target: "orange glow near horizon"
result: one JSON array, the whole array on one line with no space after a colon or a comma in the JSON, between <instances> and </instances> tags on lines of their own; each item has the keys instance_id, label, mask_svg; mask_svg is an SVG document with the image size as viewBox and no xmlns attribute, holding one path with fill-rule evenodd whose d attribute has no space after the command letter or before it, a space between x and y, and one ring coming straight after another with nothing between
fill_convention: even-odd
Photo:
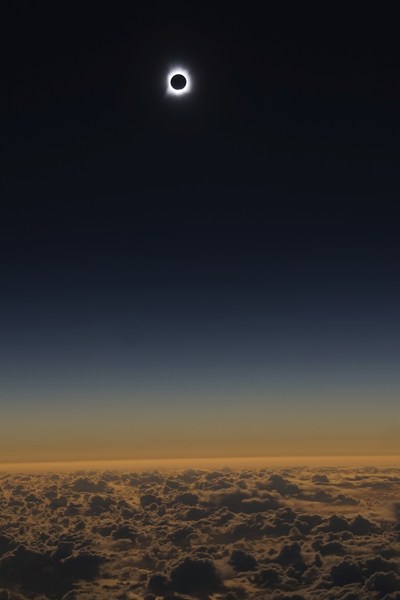
<instances>
[{"instance_id":1,"label":"orange glow near horizon","mask_svg":"<svg viewBox=\"0 0 400 600\"><path fill-rule=\"evenodd\" d=\"M328 467L367 466L396 467L400 466L400 455L340 455L338 456L287 456L261 457L229 457L173 458L118 460L55 461L20 462L8 463L0 463L0 472L46 472L53 471L68 472L82 470L121 470L132 469L140 471L151 469L171 470L187 468L221 468L225 467L238 468L284 467L299 466Z\"/></svg>"},{"instance_id":2,"label":"orange glow near horizon","mask_svg":"<svg viewBox=\"0 0 400 600\"><path fill-rule=\"evenodd\" d=\"M54 406L37 406L25 414L11 407L2 414L3 426L0 438L0 461L4 464L113 461L134 460L191 460L236 457L373 456L400 456L400 439L397 416L398 410L391 396L386 398L387 411L378 410L374 397L358 394L341 400L333 396L313 395L298 392L296 396L286 398L272 395L264 400L250 397L245 401L231 396L216 397L214 403L207 397L174 400L175 404L168 397L164 403L158 402L127 406L114 401L97 405L82 398L82 404L71 405L67 398Z\"/></svg>"}]
</instances>

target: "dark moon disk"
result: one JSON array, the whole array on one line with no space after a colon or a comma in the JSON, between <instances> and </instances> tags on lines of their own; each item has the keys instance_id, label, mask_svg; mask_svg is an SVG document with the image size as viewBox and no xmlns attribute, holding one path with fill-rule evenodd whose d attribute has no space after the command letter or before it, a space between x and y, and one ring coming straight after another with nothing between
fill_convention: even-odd
<instances>
[{"instance_id":1,"label":"dark moon disk","mask_svg":"<svg viewBox=\"0 0 400 600\"><path fill-rule=\"evenodd\" d=\"M176 90L180 90L184 88L186 85L187 81L185 77L181 74L176 74L171 78L170 83L172 87Z\"/></svg>"}]
</instances>

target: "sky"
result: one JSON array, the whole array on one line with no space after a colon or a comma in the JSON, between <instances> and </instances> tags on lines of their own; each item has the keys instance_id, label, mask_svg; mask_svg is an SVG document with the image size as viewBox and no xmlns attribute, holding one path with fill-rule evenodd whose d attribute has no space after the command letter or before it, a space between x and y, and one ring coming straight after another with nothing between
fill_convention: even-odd
<instances>
[{"instance_id":1,"label":"sky","mask_svg":"<svg viewBox=\"0 0 400 600\"><path fill-rule=\"evenodd\" d=\"M155 10L131 7L86 8L45 3L10 7L8 51L0 106L5 145L1 181L2 210L0 244L0 462L101 459L400 454L400 357L398 196L399 83L395 24L375 15L296 13L209 13L196 3L182 11L170 6ZM181 66L192 76L191 92L178 97L165 95L166 74Z\"/></svg>"}]
</instances>

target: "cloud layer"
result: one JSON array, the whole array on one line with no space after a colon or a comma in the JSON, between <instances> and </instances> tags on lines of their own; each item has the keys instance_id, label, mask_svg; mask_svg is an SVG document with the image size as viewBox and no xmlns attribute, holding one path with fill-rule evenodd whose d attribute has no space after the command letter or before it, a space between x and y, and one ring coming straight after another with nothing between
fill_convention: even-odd
<instances>
[{"instance_id":1,"label":"cloud layer","mask_svg":"<svg viewBox=\"0 0 400 600\"><path fill-rule=\"evenodd\" d=\"M279 469L196 469L132 472L103 471L33 474L0 474L0 600L92 599L145 600L188 598L234 600L253 598L281 600L361 599L400 600L400 529L399 514L400 470L393 468L294 468Z\"/></svg>"}]
</instances>

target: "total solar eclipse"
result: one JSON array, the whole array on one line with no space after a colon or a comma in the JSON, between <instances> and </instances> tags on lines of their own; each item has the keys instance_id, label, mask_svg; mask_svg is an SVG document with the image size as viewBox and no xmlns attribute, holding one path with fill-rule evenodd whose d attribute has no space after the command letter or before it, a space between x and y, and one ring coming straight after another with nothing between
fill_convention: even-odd
<instances>
[{"instance_id":1,"label":"total solar eclipse","mask_svg":"<svg viewBox=\"0 0 400 600\"><path fill-rule=\"evenodd\" d=\"M170 83L172 87L176 90L180 90L184 89L187 83L187 81L183 74L175 74L171 79Z\"/></svg>"},{"instance_id":2,"label":"total solar eclipse","mask_svg":"<svg viewBox=\"0 0 400 600\"><path fill-rule=\"evenodd\" d=\"M189 93L191 89L191 78L187 70L182 68L175 68L168 73L167 78L167 91L166 89L168 95L177 96L183 95Z\"/></svg>"}]
</instances>

